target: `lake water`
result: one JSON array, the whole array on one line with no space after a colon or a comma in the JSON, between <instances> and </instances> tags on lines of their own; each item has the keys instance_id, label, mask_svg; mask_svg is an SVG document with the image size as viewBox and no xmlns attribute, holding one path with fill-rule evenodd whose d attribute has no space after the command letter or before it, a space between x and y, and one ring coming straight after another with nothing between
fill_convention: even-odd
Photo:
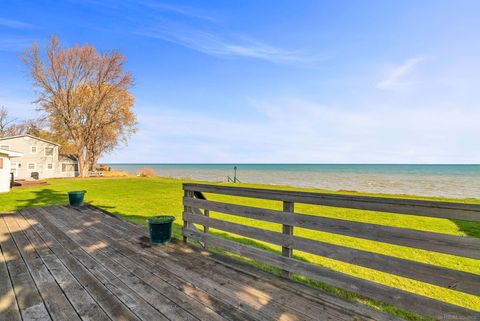
<instances>
[{"instance_id":1,"label":"lake water","mask_svg":"<svg viewBox=\"0 0 480 321\"><path fill-rule=\"evenodd\" d=\"M237 177L241 182L318 188L332 190L342 190L394 194L401 194L463 198L480 198L480 165L398 165L334 164L110 164L114 169L136 174L144 167L152 168L159 175L164 177L187 178L215 182L227 182L227 176L233 177L233 167L237 165Z\"/></svg>"}]
</instances>

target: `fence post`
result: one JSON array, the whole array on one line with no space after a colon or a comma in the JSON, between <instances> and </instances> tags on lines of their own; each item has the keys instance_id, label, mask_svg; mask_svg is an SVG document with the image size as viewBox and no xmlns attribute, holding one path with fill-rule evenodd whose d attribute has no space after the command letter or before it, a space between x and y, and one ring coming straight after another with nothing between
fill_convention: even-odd
<instances>
[{"instance_id":1,"label":"fence post","mask_svg":"<svg viewBox=\"0 0 480 321\"><path fill-rule=\"evenodd\" d=\"M284 201L283 202L283 211L286 212L294 213L294 202ZM282 249L282 256L289 257L291 258L293 255L293 250L291 246L283 246ZM293 235L293 231L294 227L292 226L283 224L282 227L282 233L286 235ZM292 274L291 272L283 270L282 274L284 277L291 278Z\"/></svg>"},{"instance_id":2,"label":"fence post","mask_svg":"<svg viewBox=\"0 0 480 321\"><path fill-rule=\"evenodd\" d=\"M186 212L190 213L192 212L190 207L184 205L184 211L182 219L183 217L183 229L189 228L188 227L188 221L185 220L185 214ZM184 197L187 198L193 198L194 194L192 191L191 191L184 190ZM183 242L187 243L187 238L184 234L183 237ZM182 229L182 233L183 235L183 231Z\"/></svg>"},{"instance_id":3,"label":"fence post","mask_svg":"<svg viewBox=\"0 0 480 321\"><path fill-rule=\"evenodd\" d=\"M209 233L209 226L204 226L204 233L207 234ZM209 217L209 210L205 209L204 210L204 215L207 217ZM208 246L206 241L204 244L204 249L207 250L208 250Z\"/></svg>"}]
</instances>

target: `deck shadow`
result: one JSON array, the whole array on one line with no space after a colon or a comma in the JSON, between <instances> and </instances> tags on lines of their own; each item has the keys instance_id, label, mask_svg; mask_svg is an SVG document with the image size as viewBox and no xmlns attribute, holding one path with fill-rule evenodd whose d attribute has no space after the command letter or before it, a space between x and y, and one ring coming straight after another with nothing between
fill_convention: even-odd
<instances>
[{"instance_id":1,"label":"deck shadow","mask_svg":"<svg viewBox=\"0 0 480 321\"><path fill-rule=\"evenodd\" d=\"M459 220L450 220L458 227L460 231L464 232L466 236L480 238L480 222L469 221Z\"/></svg>"},{"instance_id":2,"label":"deck shadow","mask_svg":"<svg viewBox=\"0 0 480 321\"><path fill-rule=\"evenodd\" d=\"M64 204L68 203L68 197L66 193L57 191L52 189L47 188L45 189L37 190L31 192L35 195L31 198L27 199L20 199L16 200L17 203L16 208L17 210L21 209L54 205L56 205L64 203Z\"/></svg>"}]
</instances>

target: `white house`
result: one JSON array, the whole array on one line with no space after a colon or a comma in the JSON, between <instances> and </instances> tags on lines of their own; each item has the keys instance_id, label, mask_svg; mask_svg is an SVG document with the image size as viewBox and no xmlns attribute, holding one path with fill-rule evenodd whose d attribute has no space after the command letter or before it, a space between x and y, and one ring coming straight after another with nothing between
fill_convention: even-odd
<instances>
[{"instance_id":1,"label":"white house","mask_svg":"<svg viewBox=\"0 0 480 321\"><path fill-rule=\"evenodd\" d=\"M15 179L39 179L61 177L75 177L79 175L78 164L76 160L63 156L59 154L59 144L37 137L30 135L21 135L17 136L13 136L0 138L0 149L22 153L22 156L16 158L10 163L11 167L10 171L14 174Z\"/></svg>"},{"instance_id":2,"label":"white house","mask_svg":"<svg viewBox=\"0 0 480 321\"><path fill-rule=\"evenodd\" d=\"M0 193L7 192L10 190L11 174L11 159L17 157L21 157L22 155L23 154L17 152L1 149L0 150Z\"/></svg>"}]
</instances>

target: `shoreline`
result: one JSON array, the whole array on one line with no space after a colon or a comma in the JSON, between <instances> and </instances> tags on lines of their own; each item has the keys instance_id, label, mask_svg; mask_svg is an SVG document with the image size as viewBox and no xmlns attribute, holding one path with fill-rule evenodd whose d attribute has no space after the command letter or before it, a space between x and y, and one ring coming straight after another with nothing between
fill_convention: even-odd
<instances>
[{"instance_id":1,"label":"shoreline","mask_svg":"<svg viewBox=\"0 0 480 321\"><path fill-rule=\"evenodd\" d=\"M301 188L312 188L336 191L355 191L363 193L413 195L419 195L427 197L454 198L480 198L480 166L474 165L344 165L340 164L328 165L286 165L276 164L272 165L256 164L238 165L237 177L242 183L271 185L276 186L289 186ZM135 174L146 168L160 176L181 179L191 179L209 182L226 182L229 177L233 178L234 174L233 167L228 164L172 164L168 165L156 164L129 164L125 165L112 165L111 169Z\"/></svg>"}]
</instances>

